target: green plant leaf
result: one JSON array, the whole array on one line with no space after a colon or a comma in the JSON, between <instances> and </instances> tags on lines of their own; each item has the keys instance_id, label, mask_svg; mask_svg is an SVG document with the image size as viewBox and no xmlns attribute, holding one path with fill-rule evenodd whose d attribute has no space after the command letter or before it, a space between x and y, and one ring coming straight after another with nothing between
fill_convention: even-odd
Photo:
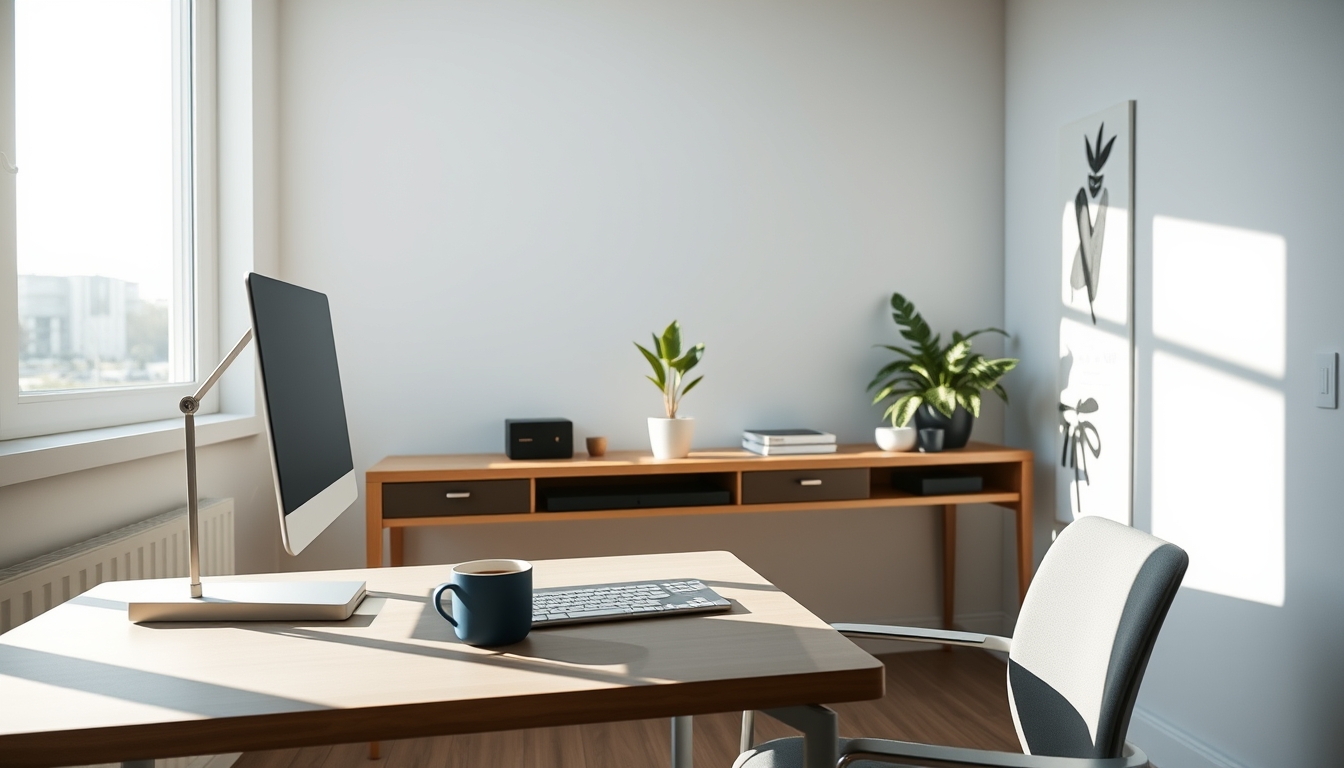
<instances>
[{"instance_id":1,"label":"green plant leaf","mask_svg":"<svg viewBox=\"0 0 1344 768\"><path fill-rule=\"evenodd\" d=\"M969 389L965 391L959 391L956 396L957 402L974 417L978 418L980 414L981 401L981 397L977 389Z\"/></svg>"},{"instance_id":2,"label":"green plant leaf","mask_svg":"<svg viewBox=\"0 0 1344 768\"><path fill-rule=\"evenodd\" d=\"M893 311L893 319L902 329L901 336L914 343L921 353L928 354L936 350L939 343L938 337L932 334L931 328L914 307L913 303L909 301L899 293L892 293L891 304Z\"/></svg>"},{"instance_id":3,"label":"green plant leaf","mask_svg":"<svg viewBox=\"0 0 1344 768\"><path fill-rule=\"evenodd\" d=\"M997 333L1008 338L1009 334L1007 332L1001 329L993 327L989 327L976 330L964 335L960 338L968 340L972 339L977 336L986 333Z\"/></svg>"},{"instance_id":4,"label":"green plant leaf","mask_svg":"<svg viewBox=\"0 0 1344 768\"><path fill-rule=\"evenodd\" d=\"M996 384L992 387L992 391L1002 399L1006 404L1008 401L1008 395L1006 389L1000 384Z\"/></svg>"},{"instance_id":5,"label":"green plant leaf","mask_svg":"<svg viewBox=\"0 0 1344 768\"><path fill-rule=\"evenodd\" d=\"M886 349L901 355L912 360L916 358L920 353L890 345L874 345L874 346Z\"/></svg>"},{"instance_id":6,"label":"green plant leaf","mask_svg":"<svg viewBox=\"0 0 1344 768\"><path fill-rule=\"evenodd\" d=\"M681 393L680 397L684 397L684 395L690 392L699 382L703 380L704 376L702 375L693 380L685 386Z\"/></svg>"},{"instance_id":7,"label":"green plant leaf","mask_svg":"<svg viewBox=\"0 0 1344 768\"><path fill-rule=\"evenodd\" d=\"M957 404L955 391L945 386L939 386L931 389L924 394L928 403L945 416L950 418L953 414Z\"/></svg>"},{"instance_id":8,"label":"green plant leaf","mask_svg":"<svg viewBox=\"0 0 1344 768\"><path fill-rule=\"evenodd\" d=\"M910 360L897 360L892 362L880 369L866 389L871 390L877 386L886 378L897 372L904 373L909 372Z\"/></svg>"},{"instance_id":9,"label":"green plant leaf","mask_svg":"<svg viewBox=\"0 0 1344 768\"><path fill-rule=\"evenodd\" d=\"M661 389L665 384L665 370L661 361L651 352L640 345L636 341L635 345L652 367L657 378L656 382Z\"/></svg>"},{"instance_id":10,"label":"green plant leaf","mask_svg":"<svg viewBox=\"0 0 1344 768\"><path fill-rule=\"evenodd\" d=\"M681 338L679 322L674 320L664 331L662 337L662 347L663 357L668 360L674 360L681 356Z\"/></svg>"},{"instance_id":11,"label":"green plant leaf","mask_svg":"<svg viewBox=\"0 0 1344 768\"><path fill-rule=\"evenodd\" d=\"M704 352L704 344L697 344L680 357L675 360L671 361L670 366L679 372L683 374L687 372L698 364L703 356Z\"/></svg>"},{"instance_id":12,"label":"green plant leaf","mask_svg":"<svg viewBox=\"0 0 1344 768\"><path fill-rule=\"evenodd\" d=\"M913 362L909 367L909 371L923 381L928 386L936 386L936 380L924 366Z\"/></svg>"},{"instance_id":13,"label":"green plant leaf","mask_svg":"<svg viewBox=\"0 0 1344 768\"><path fill-rule=\"evenodd\" d=\"M879 391L872 400L872 404L875 405L894 394L900 394L903 390L898 390L898 383L893 382ZM912 391L918 391L914 388L908 388Z\"/></svg>"},{"instance_id":14,"label":"green plant leaf","mask_svg":"<svg viewBox=\"0 0 1344 768\"><path fill-rule=\"evenodd\" d=\"M923 403L923 399L920 395L912 393L897 400L884 414L883 419L890 417L893 426L902 427L907 425L917 410Z\"/></svg>"},{"instance_id":15,"label":"green plant leaf","mask_svg":"<svg viewBox=\"0 0 1344 768\"><path fill-rule=\"evenodd\" d=\"M663 383L661 383L652 376L645 376L645 378L655 385L660 391L660 392L664 390L665 386Z\"/></svg>"},{"instance_id":16,"label":"green plant leaf","mask_svg":"<svg viewBox=\"0 0 1344 768\"><path fill-rule=\"evenodd\" d=\"M962 371L971 349L971 340L963 340L954 343L947 349L943 356L943 364L945 369L951 373L959 373Z\"/></svg>"},{"instance_id":17,"label":"green plant leaf","mask_svg":"<svg viewBox=\"0 0 1344 768\"><path fill-rule=\"evenodd\" d=\"M890 379L882 384L878 394L874 396L872 403L876 404L894 394L898 395L907 392L919 392L926 388L922 382L911 376L903 376Z\"/></svg>"}]
</instances>

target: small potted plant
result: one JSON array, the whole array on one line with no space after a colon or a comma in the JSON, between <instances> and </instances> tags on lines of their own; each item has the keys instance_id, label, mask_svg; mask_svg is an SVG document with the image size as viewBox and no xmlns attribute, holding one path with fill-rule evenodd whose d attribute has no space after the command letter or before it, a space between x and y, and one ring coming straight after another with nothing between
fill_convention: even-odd
<instances>
[{"instance_id":1,"label":"small potted plant","mask_svg":"<svg viewBox=\"0 0 1344 768\"><path fill-rule=\"evenodd\" d=\"M660 336L653 334L653 350L647 349L638 343L634 343L654 370L653 376L646 376L662 393L666 418L649 417L648 424L651 446L655 459L685 458L690 452L694 428L694 418L677 416L681 399L702 380L703 375L683 384L685 375L699 363L704 353L704 344L698 344L682 352L680 324L674 320Z\"/></svg>"},{"instance_id":2,"label":"small potted plant","mask_svg":"<svg viewBox=\"0 0 1344 768\"><path fill-rule=\"evenodd\" d=\"M891 298L893 317L902 337L913 345L911 350L889 345L879 345L898 354L898 358L882 368L868 386L868 391L877 390L873 405L894 397L882 418L890 418L893 427L904 427L914 418L917 429L934 428L944 429L943 448L961 448L968 442L974 418L979 416L983 391L991 390L1007 403L1008 397L999 380L1019 363L1016 358L990 359L971 351L973 338L987 332L1008 335L998 328L981 329L968 334L953 332L951 341L945 346L910 302L897 292Z\"/></svg>"}]
</instances>

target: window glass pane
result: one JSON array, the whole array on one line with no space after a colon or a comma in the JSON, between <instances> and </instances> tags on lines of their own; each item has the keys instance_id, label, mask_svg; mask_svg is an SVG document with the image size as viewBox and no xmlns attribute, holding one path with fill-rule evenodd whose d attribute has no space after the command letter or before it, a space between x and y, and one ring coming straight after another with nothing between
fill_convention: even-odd
<instances>
[{"instance_id":1,"label":"window glass pane","mask_svg":"<svg viewBox=\"0 0 1344 768\"><path fill-rule=\"evenodd\" d=\"M19 373L21 391L116 387L191 381L190 286L189 170L187 98L181 85L188 82L173 0L15 0L15 22L18 307L21 327Z\"/></svg>"}]
</instances>

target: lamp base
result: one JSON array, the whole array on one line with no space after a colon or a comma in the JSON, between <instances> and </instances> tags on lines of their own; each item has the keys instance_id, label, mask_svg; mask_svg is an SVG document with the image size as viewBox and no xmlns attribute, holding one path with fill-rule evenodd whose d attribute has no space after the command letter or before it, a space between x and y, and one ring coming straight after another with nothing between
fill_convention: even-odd
<instances>
[{"instance_id":1,"label":"lamp base","mask_svg":"<svg viewBox=\"0 0 1344 768\"><path fill-rule=\"evenodd\" d=\"M203 583L203 598L190 598L188 581L184 579L163 579L125 583L131 590L127 604L128 619L135 623L153 622L340 621L350 617L365 595L365 582L357 581L253 581L249 580L207 581Z\"/></svg>"}]
</instances>

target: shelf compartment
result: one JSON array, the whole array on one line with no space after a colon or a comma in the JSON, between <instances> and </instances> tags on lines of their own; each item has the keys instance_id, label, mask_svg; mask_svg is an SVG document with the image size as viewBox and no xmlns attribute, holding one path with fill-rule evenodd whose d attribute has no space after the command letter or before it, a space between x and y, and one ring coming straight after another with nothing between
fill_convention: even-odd
<instances>
[{"instance_id":1,"label":"shelf compartment","mask_svg":"<svg viewBox=\"0 0 1344 768\"><path fill-rule=\"evenodd\" d=\"M540 478L536 479L536 512L551 514L625 510L640 512L650 509L704 507L722 508L733 504L736 493L736 473L688 473L676 475L638 475L614 477Z\"/></svg>"}]
</instances>

